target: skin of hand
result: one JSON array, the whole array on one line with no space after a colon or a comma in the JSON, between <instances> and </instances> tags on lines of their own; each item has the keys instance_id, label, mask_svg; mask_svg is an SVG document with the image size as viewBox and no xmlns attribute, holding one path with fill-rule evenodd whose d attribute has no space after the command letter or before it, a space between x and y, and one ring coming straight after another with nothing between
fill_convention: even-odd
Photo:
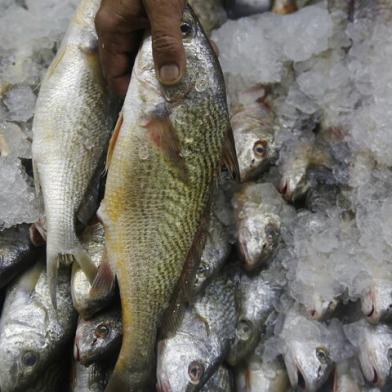
<instances>
[{"instance_id":1,"label":"skin of hand","mask_svg":"<svg viewBox=\"0 0 392 392\"><path fill-rule=\"evenodd\" d=\"M151 27L153 54L157 77L161 83L167 85L176 84L181 78L185 71L186 62L180 27L186 0L103 0L95 18L95 24L98 37L98 49L102 70L109 87L120 96L125 96L131 76L131 71L143 34L143 30Z\"/></svg>"}]
</instances>

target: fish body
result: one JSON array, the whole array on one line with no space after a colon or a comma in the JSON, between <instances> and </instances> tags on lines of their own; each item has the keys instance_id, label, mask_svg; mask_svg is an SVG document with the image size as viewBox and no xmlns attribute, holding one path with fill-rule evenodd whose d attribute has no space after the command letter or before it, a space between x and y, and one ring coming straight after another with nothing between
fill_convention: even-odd
<instances>
[{"instance_id":1,"label":"fish body","mask_svg":"<svg viewBox=\"0 0 392 392\"><path fill-rule=\"evenodd\" d=\"M255 349L263 332L263 326L267 319L274 310L278 303L283 288L279 281L279 275L267 271L263 271L255 275L241 274L236 294L238 305L238 321L236 331L236 338L232 346L227 360L231 366L235 366L249 356Z\"/></svg>"},{"instance_id":2,"label":"fish body","mask_svg":"<svg viewBox=\"0 0 392 392\"><path fill-rule=\"evenodd\" d=\"M73 308L69 284L69 272L63 269L59 270L57 297L57 313L53 308L50 297L47 276L44 270L44 264L39 261L27 271L8 289L2 313L0 324L0 388L2 392L24 392L28 390L41 391L53 391L58 390L56 385L63 372L63 367L58 366L59 359L72 339L76 322L76 313Z\"/></svg>"},{"instance_id":3,"label":"fish body","mask_svg":"<svg viewBox=\"0 0 392 392\"><path fill-rule=\"evenodd\" d=\"M265 93L264 89L260 86L256 86L240 94L239 99L240 102L234 110L234 114L231 118L231 122L240 171L240 178L242 182L248 181L256 179L272 165L278 159L278 147L275 139L276 127L272 110L263 100Z\"/></svg>"},{"instance_id":4,"label":"fish body","mask_svg":"<svg viewBox=\"0 0 392 392\"><path fill-rule=\"evenodd\" d=\"M240 253L244 261L244 265L247 270L252 270L268 262L275 253L281 240L282 219L290 219L293 214L291 207L287 206L273 186L272 184L266 183L261 184L246 184L239 192L235 194L233 201L237 223L238 245Z\"/></svg>"},{"instance_id":5,"label":"fish body","mask_svg":"<svg viewBox=\"0 0 392 392\"><path fill-rule=\"evenodd\" d=\"M198 248L202 221L208 216L212 185L219 169L225 137L229 128L229 122L223 78L219 64L207 38L192 11L188 7L183 14L183 40L187 61L187 73L179 84L172 86L162 86L156 79L152 55L151 36L146 35L136 58L132 76L120 119L109 149L108 172L105 195L99 213L104 224L108 260L118 282L122 306L123 340L121 351L111 379L106 391L115 391L121 388L126 391L138 391L148 387L153 369L154 347L158 327L177 287L185 264L194 257L193 251Z\"/></svg>"},{"instance_id":6,"label":"fish body","mask_svg":"<svg viewBox=\"0 0 392 392\"><path fill-rule=\"evenodd\" d=\"M78 325L76 331L74 345L74 359L80 362L83 366L88 366L93 363L102 361L111 357L115 357L118 352L121 345L122 332L121 313L119 309L106 310L96 315L90 320L79 319Z\"/></svg>"},{"instance_id":7,"label":"fish body","mask_svg":"<svg viewBox=\"0 0 392 392\"><path fill-rule=\"evenodd\" d=\"M234 339L237 314L235 306L235 283L232 277L223 275L216 278L207 286L202 296L198 298L193 307L187 309L180 325L173 336L160 340L158 344L157 389L161 391L199 391L212 376L226 356Z\"/></svg>"},{"instance_id":8,"label":"fish body","mask_svg":"<svg viewBox=\"0 0 392 392\"><path fill-rule=\"evenodd\" d=\"M229 240L230 240L228 230L224 224L217 218L215 214L211 213L206 241L201 257L200 263L195 276L194 283L194 292L197 293L201 291L208 283L220 270L223 267L224 263L229 255L231 248Z\"/></svg>"},{"instance_id":9,"label":"fish body","mask_svg":"<svg viewBox=\"0 0 392 392\"><path fill-rule=\"evenodd\" d=\"M73 303L80 316L86 319L90 318L96 313L105 307L113 298L114 293L112 289L106 296L98 297L92 296L90 295L91 285L87 277L78 264L74 263L72 267L71 288ZM96 223L86 227L81 236L81 242L95 266L99 267L104 258L105 241L104 238L104 230L101 223Z\"/></svg>"},{"instance_id":10,"label":"fish body","mask_svg":"<svg viewBox=\"0 0 392 392\"><path fill-rule=\"evenodd\" d=\"M362 372L368 382L372 384L376 387L382 388L390 380L392 348L392 331L390 327L384 324L372 325L363 319L357 322L345 325L344 330L346 335L349 340L357 350Z\"/></svg>"},{"instance_id":11,"label":"fish body","mask_svg":"<svg viewBox=\"0 0 392 392\"><path fill-rule=\"evenodd\" d=\"M358 364L355 358L351 358L340 362L336 365L334 375L333 392L362 392L366 391L363 378Z\"/></svg>"},{"instance_id":12,"label":"fish body","mask_svg":"<svg viewBox=\"0 0 392 392\"><path fill-rule=\"evenodd\" d=\"M41 250L33 245L30 239L29 230L29 226L24 224L23 224L0 232L0 288L5 286L16 276L31 265L37 258Z\"/></svg>"},{"instance_id":13,"label":"fish body","mask_svg":"<svg viewBox=\"0 0 392 392\"><path fill-rule=\"evenodd\" d=\"M47 230L47 266L50 289L54 305L55 304L56 273L60 262L68 263L75 259L92 282L97 270L80 243L76 233L78 223L86 224L97 208L97 188L103 166L104 155L116 115L114 102L109 97L101 71L97 51L97 38L94 26L94 17L100 3L98 0L83 0L77 9L56 56L50 66L42 82L36 105L33 126L33 144L32 148L34 171L36 186L43 197Z\"/></svg>"},{"instance_id":14,"label":"fish body","mask_svg":"<svg viewBox=\"0 0 392 392\"><path fill-rule=\"evenodd\" d=\"M104 392L107 383L111 372L110 366L104 364L98 363L94 363L87 367L76 361L73 364L73 370L71 387L70 392Z\"/></svg>"}]
</instances>

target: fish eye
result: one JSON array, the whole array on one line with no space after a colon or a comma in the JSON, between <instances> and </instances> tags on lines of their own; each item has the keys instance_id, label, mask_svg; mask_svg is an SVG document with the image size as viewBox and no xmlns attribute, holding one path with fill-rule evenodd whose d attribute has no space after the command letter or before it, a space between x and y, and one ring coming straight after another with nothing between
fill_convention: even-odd
<instances>
[{"instance_id":1,"label":"fish eye","mask_svg":"<svg viewBox=\"0 0 392 392\"><path fill-rule=\"evenodd\" d=\"M327 349L322 347L318 347L317 349L316 347L316 355L318 359L322 364L326 364L330 362L328 350Z\"/></svg>"},{"instance_id":2,"label":"fish eye","mask_svg":"<svg viewBox=\"0 0 392 392\"><path fill-rule=\"evenodd\" d=\"M242 340L249 340L253 329L252 324L250 321L246 320L240 320L237 329L237 336Z\"/></svg>"},{"instance_id":3,"label":"fish eye","mask_svg":"<svg viewBox=\"0 0 392 392\"><path fill-rule=\"evenodd\" d=\"M259 157L264 157L266 154L266 148L268 143L264 140L259 140L254 143L253 150L254 154Z\"/></svg>"},{"instance_id":4,"label":"fish eye","mask_svg":"<svg viewBox=\"0 0 392 392\"><path fill-rule=\"evenodd\" d=\"M192 32L192 27L190 23L186 22L182 22L181 26L180 27L181 32L183 37L185 37L189 36Z\"/></svg>"},{"instance_id":5,"label":"fish eye","mask_svg":"<svg viewBox=\"0 0 392 392\"><path fill-rule=\"evenodd\" d=\"M31 351L27 351L23 354L22 359L22 361L25 366L32 367L37 363L38 359L38 354L35 353Z\"/></svg>"},{"instance_id":6,"label":"fish eye","mask_svg":"<svg viewBox=\"0 0 392 392\"><path fill-rule=\"evenodd\" d=\"M108 326L104 324L99 324L95 329L95 336L98 338L104 338L109 334L110 330Z\"/></svg>"},{"instance_id":7,"label":"fish eye","mask_svg":"<svg viewBox=\"0 0 392 392\"><path fill-rule=\"evenodd\" d=\"M190 380L192 384L198 384L204 373L204 366L198 361L195 361L191 362L188 368L188 373Z\"/></svg>"}]
</instances>

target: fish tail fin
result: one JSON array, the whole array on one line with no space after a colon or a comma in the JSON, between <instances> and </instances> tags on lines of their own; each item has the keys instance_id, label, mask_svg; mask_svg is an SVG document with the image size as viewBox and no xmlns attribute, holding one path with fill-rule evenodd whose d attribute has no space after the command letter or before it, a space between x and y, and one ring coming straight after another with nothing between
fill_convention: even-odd
<instances>
[{"instance_id":1,"label":"fish tail fin","mask_svg":"<svg viewBox=\"0 0 392 392\"><path fill-rule=\"evenodd\" d=\"M73 257L73 261L77 262L80 267L88 279L91 285L93 283L97 273L97 268L91 259L88 253L82 246L79 242L72 250L69 254Z\"/></svg>"},{"instance_id":2,"label":"fish tail fin","mask_svg":"<svg viewBox=\"0 0 392 392\"><path fill-rule=\"evenodd\" d=\"M47 279L50 298L54 309L57 310L57 300L56 296L57 280L58 272L60 261L60 255L56 252L49 248L47 250Z\"/></svg>"}]
</instances>

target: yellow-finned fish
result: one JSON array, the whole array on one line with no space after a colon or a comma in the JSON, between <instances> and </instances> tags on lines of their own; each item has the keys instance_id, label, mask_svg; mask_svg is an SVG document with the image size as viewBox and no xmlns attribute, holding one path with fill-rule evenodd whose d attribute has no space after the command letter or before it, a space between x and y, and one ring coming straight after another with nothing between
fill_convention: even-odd
<instances>
[{"instance_id":1,"label":"yellow-finned fish","mask_svg":"<svg viewBox=\"0 0 392 392\"><path fill-rule=\"evenodd\" d=\"M95 278L96 268L87 253L80 244L76 231L78 221L85 224L88 219L95 211L97 203L92 192L94 181L98 182L100 175L99 164L103 159L117 113L114 106L114 100L110 99L101 73L97 50L97 38L94 27L94 17L100 3L100 0L82 0L72 20L58 52L43 79L36 106L33 127L33 158L36 187L43 194L47 231L47 271L52 303L56 307L56 279L59 262L68 263L75 259L91 281Z\"/></svg>"},{"instance_id":2,"label":"yellow-finned fish","mask_svg":"<svg viewBox=\"0 0 392 392\"><path fill-rule=\"evenodd\" d=\"M223 77L218 61L199 23L190 8L185 8L181 28L187 61L187 73L178 85L165 87L156 80L150 36L146 35L138 54L123 109L109 147L108 160L108 173L105 195L99 213L104 225L108 259L112 272L117 276L122 306L123 338L121 351L106 391L152 391L149 382L153 381L154 353L157 331L163 316L180 281L187 281L191 287L188 271L200 249L200 232L206 228L201 226L208 209L210 196L223 154L229 167L237 168L228 114ZM95 282L97 287L112 277L99 274Z\"/></svg>"}]
</instances>

